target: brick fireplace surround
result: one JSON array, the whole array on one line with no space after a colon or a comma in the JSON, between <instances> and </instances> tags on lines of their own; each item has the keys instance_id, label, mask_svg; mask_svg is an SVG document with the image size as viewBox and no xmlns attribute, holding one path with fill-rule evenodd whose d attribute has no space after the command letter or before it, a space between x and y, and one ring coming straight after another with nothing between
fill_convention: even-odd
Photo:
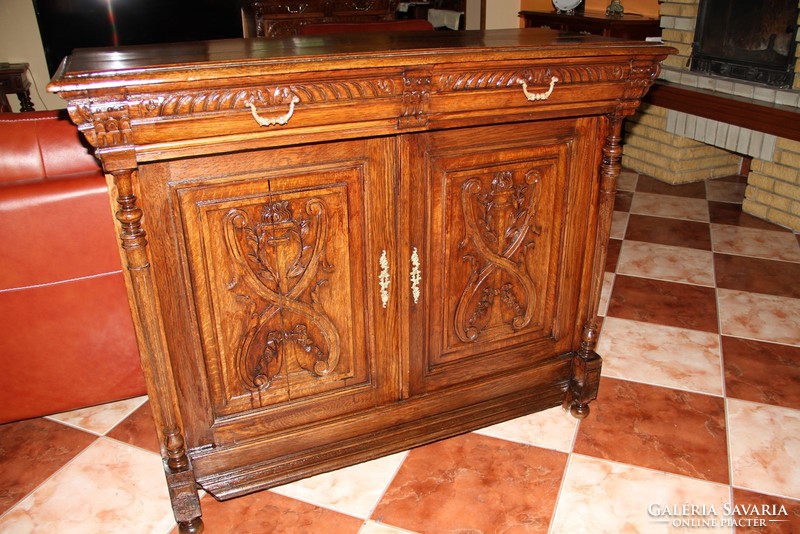
<instances>
[{"instance_id":1,"label":"brick fireplace surround","mask_svg":"<svg viewBox=\"0 0 800 534\"><path fill-rule=\"evenodd\" d=\"M747 157L751 157L743 210L750 214L800 232L800 141L697 116L655 105L645 103L636 115L626 122L626 133L623 160L625 166L663 181L674 184L684 183L747 172ZM696 88L781 106L798 111L795 120L800 121L800 61L796 57L794 82L791 89L780 89L721 77L704 75L690 71L688 64L693 40L699 0L664 0L660 6L663 42L679 49L678 55L670 56L662 65L661 80L691 88Z\"/></svg>"}]
</instances>

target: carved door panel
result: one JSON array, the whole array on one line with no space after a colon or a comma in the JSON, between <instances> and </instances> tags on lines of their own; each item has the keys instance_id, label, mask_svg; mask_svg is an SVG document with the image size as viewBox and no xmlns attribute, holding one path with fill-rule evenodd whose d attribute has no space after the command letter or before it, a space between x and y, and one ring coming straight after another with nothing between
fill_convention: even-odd
<instances>
[{"instance_id":1,"label":"carved door panel","mask_svg":"<svg viewBox=\"0 0 800 534\"><path fill-rule=\"evenodd\" d=\"M532 368L548 357L569 352L576 342L575 315L580 297L581 275L592 186L590 170L597 153L590 138L597 126L595 120L570 120L428 133L404 139L404 159L415 160L411 167L425 170L419 174L403 176L411 184L406 192L413 209L409 220L410 292L410 391L416 394Z\"/></svg>"},{"instance_id":2,"label":"carved door panel","mask_svg":"<svg viewBox=\"0 0 800 534\"><path fill-rule=\"evenodd\" d=\"M230 423L262 432L271 426L284 428L363 409L397 397L396 359L383 329L388 311L382 308L378 283L367 279L368 271L379 271L378 231L373 231L374 220L388 221L382 195L370 196L372 190L391 191L389 163L379 159L392 153L390 140L371 140L328 144L313 151L290 148L225 157L225 175L188 182L177 190L193 285L211 405L218 431L225 435L225 417L247 413L246 423ZM249 431L238 428L238 437Z\"/></svg>"}]
</instances>

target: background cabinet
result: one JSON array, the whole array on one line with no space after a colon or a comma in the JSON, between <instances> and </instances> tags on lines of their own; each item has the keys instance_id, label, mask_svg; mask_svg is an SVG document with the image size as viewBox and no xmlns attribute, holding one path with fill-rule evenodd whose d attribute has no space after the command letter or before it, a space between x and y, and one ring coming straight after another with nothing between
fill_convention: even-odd
<instances>
[{"instance_id":1,"label":"background cabinet","mask_svg":"<svg viewBox=\"0 0 800 534\"><path fill-rule=\"evenodd\" d=\"M244 0L242 6L244 37L280 37L296 35L301 26L311 23L336 22L370 22L382 20L390 20L394 18L398 0Z\"/></svg>"},{"instance_id":2,"label":"background cabinet","mask_svg":"<svg viewBox=\"0 0 800 534\"><path fill-rule=\"evenodd\" d=\"M563 13L536 11L521 11L520 15L524 20L524 27L542 27L587 34L591 34L635 40L644 40L648 37L659 37L661 33L659 18L627 13L622 17L607 17L604 12L583 11L570 15Z\"/></svg>"}]
</instances>

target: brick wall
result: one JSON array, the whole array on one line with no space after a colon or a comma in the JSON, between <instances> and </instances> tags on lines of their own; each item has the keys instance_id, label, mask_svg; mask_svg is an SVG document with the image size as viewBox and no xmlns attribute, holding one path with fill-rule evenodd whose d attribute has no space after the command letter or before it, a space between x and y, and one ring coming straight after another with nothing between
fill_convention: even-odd
<instances>
[{"instance_id":1,"label":"brick wall","mask_svg":"<svg viewBox=\"0 0 800 534\"><path fill-rule=\"evenodd\" d=\"M685 183L739 173L743 154L753 157L743 207L746 212L800 232L800 143L704 119L646 104L625 123L626 134L623 152L623 165L671 184ZM671 82L774 103L800 108L800 59L796 60L794 84L792 90L778 90L717 77L699 75L689 70L688 62L690 58L699 0L665 0L661 5L662 37L665 43L676 48L679 52L662 62L662 78Z\"/></svg>"}]
</instances>

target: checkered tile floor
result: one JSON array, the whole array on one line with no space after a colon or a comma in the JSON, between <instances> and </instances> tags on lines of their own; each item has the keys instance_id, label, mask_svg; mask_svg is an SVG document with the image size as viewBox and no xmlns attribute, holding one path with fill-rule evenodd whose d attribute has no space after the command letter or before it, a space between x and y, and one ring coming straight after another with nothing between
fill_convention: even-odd
<instances>
[{"instance_id":1,"label":"checkered tile floor","mask_svg":"<svg viewBox=\"0 0 800 534\"><path fill-rule=\"evenodd\" d=\"M579 422L557 408L420 448L223 503L205 495L202 500L207 533L397 534L402 533L521 533L800 532L800 236L740 212L745 184L737 177L674 187L625 170L620 178L601 313L604 317L598 352L605 358L600 393L588 419ZM95 533L120 532L166 534L175 530L145 397L0 427L0 533L55 532Z\"/></svg>"}]
</instances>

